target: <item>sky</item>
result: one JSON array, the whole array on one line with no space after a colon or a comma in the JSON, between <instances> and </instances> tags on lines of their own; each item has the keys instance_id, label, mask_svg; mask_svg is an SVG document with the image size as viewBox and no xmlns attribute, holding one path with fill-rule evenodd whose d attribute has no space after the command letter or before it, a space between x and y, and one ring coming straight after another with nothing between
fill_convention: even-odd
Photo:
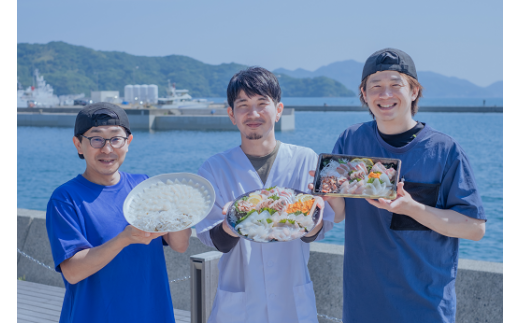
<instances>
[{"instance_id":1,"label":"sky","mask_svg":"<svg viewBox=\"0 0 520 323\"><path fill-rule=\"evenodd\" d=\"M260 1L238 0L91 0L87 1L69 0L17 0L17 43L46 43L52 41L62 41L99 50L121 51L136 55L150 56L185 55L209 64L236 63L261 66L271 70L282 67L291 70L303 68L311 71L334 62L352 59L362 63L373 52L386 47L394 47L404 50L413 58L417 69L466 79L480 86L487 86L502 79L503 59L503 3L497 0L386 1L382 0L362 1L328 0L317 1L297 0L266 0Z\"/></svg>"}]
</instances>

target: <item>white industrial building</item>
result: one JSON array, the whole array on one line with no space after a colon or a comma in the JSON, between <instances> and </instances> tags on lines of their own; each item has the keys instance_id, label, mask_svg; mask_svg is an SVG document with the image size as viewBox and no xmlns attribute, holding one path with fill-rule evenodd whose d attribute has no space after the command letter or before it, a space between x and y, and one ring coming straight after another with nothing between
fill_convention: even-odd
<instances>
[{"instance_id":1,"label":"white industrial building","mask_svg":"<svg viewBox=\"0 0 520 323\"><path fill-rule=\"evenodd\" d=\"M120 102L119 95L119 91L91 91L91 98L93 102L94 103L99 102L103 102L116 103Z\"/></svg>"},{"instance_id":2,"label":"white industrial building","mask_svg":"<svg viewBox=\"0 0 520 323\"><path fill-rule=\"evenodd\" d=\"M157 104L158 96L158 86L154 84L146 85L126 85L124 88L124 101L131 103L140 103L138 104L146 103Z\"/></svg>"}]
</instances>

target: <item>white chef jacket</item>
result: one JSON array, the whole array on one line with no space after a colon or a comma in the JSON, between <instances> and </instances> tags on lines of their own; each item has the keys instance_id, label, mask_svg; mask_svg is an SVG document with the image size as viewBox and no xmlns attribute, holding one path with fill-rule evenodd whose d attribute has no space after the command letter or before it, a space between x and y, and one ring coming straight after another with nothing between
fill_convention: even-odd
<instances>
[{"instance_id":1,"label":"white chef jacket","mask_svg":"<svg viewBox=\"0 0 520 323\"><path fill-rule=\"evenodd\" d=\"M298 239L289 242L259 243L241 239L230 252L224 254L219 262L219 278L217 291L208 323L217 323L250 322L268 323L318 322L314 292L307 265L310 253L310 245ZM199 174L209 180L215 189L216 201L209 215L196 226L197 236L206 245L214 247L210 237L209 230L223 221L222 208L226 203L247 192L276 185L308 192L307 186L313 179L307 172L316 169L318 158L315 152L308 148L282 143L264 186L259 176L240 146L215 155L206 160L199 170ZM325 233L333 227L334 214L328 203L324 204L323 228L316 240L323 239Z\"/></svg>"}]
</instances>

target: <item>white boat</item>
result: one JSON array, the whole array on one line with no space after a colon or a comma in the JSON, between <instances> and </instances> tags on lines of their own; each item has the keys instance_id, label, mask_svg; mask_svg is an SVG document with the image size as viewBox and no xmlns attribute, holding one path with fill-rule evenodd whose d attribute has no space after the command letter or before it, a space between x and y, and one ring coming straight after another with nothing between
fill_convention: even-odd
<instances>
[{"instance_id":1,"label":"white boat","mask_svg":"<svg viewBox=\"0 0 520 323\"><path fill-rule=\"evenodd\" d=\"M41 107L45 108L49 107L58 106L60 102L59 98L53 93L53 89L50 85L46 83L43 77L39 75L39 70L35 68L33 78L33 85L28 87L24 90L18 81L17 100L17 107Z\"/></svg>"},{"instance_id":2,"label":"white boat","mask_svg":"<svg viewBox=\"0 0 520 323\"><path fill-rule=\"evenodd\" d=\"M157 108L164 109L171 109L178 108L176 109L197 108L209 108L207 107L214 102L209 101L209 102L205 99L193 99L188 93L189 91L185 89L177 90L174 83L172 83L168 80L167 94L167 98L157 98Z\"/></svg>"}]
</instances>

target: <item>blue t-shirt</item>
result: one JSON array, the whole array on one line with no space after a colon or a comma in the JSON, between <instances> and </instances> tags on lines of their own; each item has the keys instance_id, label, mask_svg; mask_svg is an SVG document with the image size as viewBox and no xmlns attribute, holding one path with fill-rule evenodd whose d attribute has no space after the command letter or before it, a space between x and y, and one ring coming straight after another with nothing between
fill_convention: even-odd
<instances>
[{"instance_id":1,"label":"blue t-shirt","mask_svg":"<svg viewBox=\"0 0 520 323\"><path fill-rule=\"evenodd\" d=\"M396 214L372 206L365 199L345 198L345 240L343 289L344 293L343 323L381 323L420 322L424 323L455 322L456 301L455 292L455 281L457 269L459 240L439 234L420 224L408 216ZM484 211L469 162L461 147L450 137L437 131L426 125L413 141L402 147L397 148L389 145L378 134L376 121L351 126L341 134L332 153L375 157L397 158L402 161L400 177L405 179L405 189L415 200L427 205L441 209L450 209L472 218L485 219Z\"/></svg>"},{"instance_id":2,"label":"blue t-shirt","mask_svg":"<svg viewBox=\"0 0 520 323\"><path fill-rule=\"evenodd\" d=\"M69 284L62 275L66 289L65 296L59 323L72 322L76 323L109 322L175 322L164 255L162 238L152 240L149 245L139 244L132 244L126 247L111 261L96 273L75 284ZM114 186L103 186L90 182L80 175L57 188L53 193L47 207L46 224L56 271L61 272L59 264L81 250L101 245L121 233L128 224L124 217L122 209L125 198L134 187L148 177L144 175L137 175L120 172L122 179Z\"/></svg>"}]
</instances>

